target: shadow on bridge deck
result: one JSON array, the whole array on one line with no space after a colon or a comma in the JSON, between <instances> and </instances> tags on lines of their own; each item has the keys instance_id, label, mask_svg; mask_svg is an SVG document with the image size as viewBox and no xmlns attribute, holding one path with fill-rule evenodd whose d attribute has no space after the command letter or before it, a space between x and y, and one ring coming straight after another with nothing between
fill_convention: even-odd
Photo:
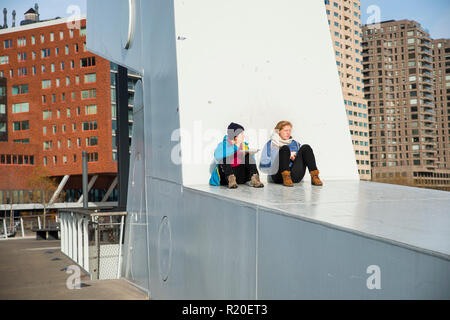
<instances>
[{"instance_id":1,"label":"shadow on bridge deck","mask_svg":"<svg viewBox=\"0 0 450 320\"><path fill-rule=\"evenodd\" d=\"M60 241L38 241L34 239L0 240L0 300L32 299L41 300L53 299L62 300L76 300L80 299L87 300L142 300L147 299L147 295L123 279L113 280L90 280L87 274L81 271L81 281L82 285L80 289L67 289L66 282L70 274L66 273L64 268L76 264L60 252Z\"/></svg>"}]
</instances>

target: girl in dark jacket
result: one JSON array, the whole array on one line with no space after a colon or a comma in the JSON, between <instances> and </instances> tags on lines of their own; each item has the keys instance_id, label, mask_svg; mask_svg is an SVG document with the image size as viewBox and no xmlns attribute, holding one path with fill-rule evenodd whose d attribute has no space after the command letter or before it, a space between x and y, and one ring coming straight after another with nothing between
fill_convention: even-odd
<instances>
[{"instance_id":1,"label":"girl in dark jacket","mask_svg":"<svg viewBox=\"0 0 450 320\"><path fill-rule=\"evenodd\" d=\"M231 123L227 129L227 134L221 143L219 143L214 152L214 157L217 164L212 173L209 183L212 185L228 185L228 188L234 189L238 187L238 184L244 184L250 181L250 187L261 188L265 185L260 181L255 159L248 146L248 143L244 141L244 128L240 125L236 123Z\"/></svg>"}]
</instances>

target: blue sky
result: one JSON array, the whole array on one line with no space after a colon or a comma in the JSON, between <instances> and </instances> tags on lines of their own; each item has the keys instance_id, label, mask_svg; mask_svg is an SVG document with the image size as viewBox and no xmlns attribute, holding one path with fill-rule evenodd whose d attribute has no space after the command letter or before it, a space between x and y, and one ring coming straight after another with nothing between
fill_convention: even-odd
<instances>
[{"instance_id":1,"label":"blue sky","mask_svg":"<svg viewBox=\"0 0 450 320\"><path fill-rule=\"evenodd\" d=\"M397 20L406 19L415 20L421 23L422 27L430 32L432 38L450 38L450 0L361 0L362 23L366 24L370 15L366 12L369 6L374 5L380 8L381 21L394 19ZM0 10L5 6L8 10L8 25L11 26L11 13L14 8L17 12L16 19L18 24L23 18L23 13L31 7L34 7L34 3L38 2L40 7L41 19L53 18L57 16L64 17L70 16L72 14L67 12L69 6L74 5L79 7L82 14L86 14L86 0L20 0L1 0ZM3 15L1 14L1 23L3 23ZM321 0L306 0L309 1L323 1Z\"/></svg>"},{"instance_id":2,"label":"blue sky","mask_svg":"<svg viewBox=\"0 0 450 320\"><path fill-rule=\"evenodd\" d=\"M420 23L424 29L428 31L433 39L444 38L450 38L450 0L361 0L362 23L366 24L368 21L369 14L366 13L369 6L374 5L380 8L381 21L390 20L401 20L403 19L414 20Z\"/></svg>"},{"instance_id":3,"label":"blue sky","mask_svg":"<svg viewBox=\"0 0 450 320\"><path fill-rule=\"evenodd\" d=\"M58 17L68 17L75 13L71 11L67 12L70 6L79 6L81 15L86 13L86 0L1 0L0 3L0 22L3 26L3 8L7 7L8 13L7 15L8 19L8 26L11 26L12 22L12 11L16 9L16 27L24 18L24 13L30 8L34 8L35 3L38 3L39 7L40 18L43 20Z\"/></svg>"}]
</instances>

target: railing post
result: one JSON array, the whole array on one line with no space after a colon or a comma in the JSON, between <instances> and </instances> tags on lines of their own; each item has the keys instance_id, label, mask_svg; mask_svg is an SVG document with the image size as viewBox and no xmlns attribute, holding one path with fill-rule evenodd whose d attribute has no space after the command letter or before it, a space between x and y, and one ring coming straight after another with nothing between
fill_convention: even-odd
<instances>
[{"instance_id":1,"label":"railing post","mask_svg":"<svg viewBox=\"0 0 450 320\"><path fill-rule=\"evenodd\" d=\"M63 217L64 213L62 212L58 212L59 219L60 223L61 241L61 252L65 253L64 248L64 236L65 234L63 222Z\"/></svg>"},{"instance_id":2,"label":"railing post","mask_svg":"<svg viewBox=\"0 0 450 320\"><path fill-rule=\"evenodd\" d=\"M121 264L122 246L123 231L124 223L124 216L121 217L120 229L119 246L118 266L117 271L117 279L120 279L121 269Z\"/></svg>"},{"instance_id":3,"label":"railing post","mask_svg":"<svg viewBox=\"0 0 450 320\"><path fill-rule=\"evenodd\" d=\"M96 226L96 237L97 255L97 280L99 280L101 279L100 274L100 248L101 250L100 241L100 226L98 222L98 218L96 216L95 220Z\"/></svg>"},{"instance_id":4,"label":"railing post","mask_svg":"<svg viewBox=\"0 0 450 320\"><path fill-rule=\"evenodd\" d=\"M84 220L83 226L83 230L84 248L84 262L83 266L85 270L89 273L89 247L88 230L89 218L84 217L86 218L82 219Z\"/></svg>"},{"instance_id":5,"label":"railing post","mask_svg":"<svg viewBox=\"0 0 450 320\"><path fill-rule=\"evenodd\" d=\"M64 246L65 254L68 255L68 232L67 219L68 213L66 212L64 212L62 217L64 226Z\"/></svg>"},{"instance_id":6,"label":"railing post","mask_svg":"<svg viewBox=\"0 0 450 320\"><path fill-rule=\"evenodd\" d=\"M67 223L68 227L68 255L71 259L73 256L72 254L73 250L73 246L72 241L73 243L72 230L72 225L71 221L73 213L72 213L68 215Z\"/></svg>"},{"instance_id":7,"label":"railing post","mask_svg":"<svg viewBox=\"0 0 450 320\"><path fill-rule=\"evenodd\" d=\"M61 250L64 254L68 254L66 252L66 237L67 231L65 227L65 212L61 212L60 215L61 233Z\"/></svg>"},{"instance_id":8,"label":"railing post","mask_svg":"<svg viewBox=\"0 0 450 320\"><path fill-rule=\"evenodd\" d=\"M24 230L23 219L24 218L20 217L21 229L22 237L25 237Z\"/></svg>"},{"instance_id":9,"label":"railing post","mask_svg":"<svg viewBox=\"0 0 450 320\"><path fill-rule=\"evenodd\" d=\"M9 238L8 237L6 223L6 219L3 219L3 223L4 231L5 239Z\"/></svg>"},{"instance_id":10,"label":"railing post","mask_svg":"<svg viewBox=\"0 0 450 320\"><path fill-rule=\"evenodd\" d=\"M82 266L83 264L83 252L84 254L83 246L83 242L82 235L83 237L82 223L82 219L84 219L80 216L78 216L77 223L78 224L77 226L78 244L77 242L78 248L77 247L78 255L78 264Z\"/></svg>"},{"instance_id":11,"label":"railing post","mask_svg":"<svg viewBox=\"0 0 450 320\"><path fill-rule=\"evenodd\" d=\"M73 245L72 260L78 263L78 259L77 244L77 227L76 222L77 218L77 214L74 214L72 218L72 231L73 229L72 236L72 241Z\"/></svg>"}]
</instances>

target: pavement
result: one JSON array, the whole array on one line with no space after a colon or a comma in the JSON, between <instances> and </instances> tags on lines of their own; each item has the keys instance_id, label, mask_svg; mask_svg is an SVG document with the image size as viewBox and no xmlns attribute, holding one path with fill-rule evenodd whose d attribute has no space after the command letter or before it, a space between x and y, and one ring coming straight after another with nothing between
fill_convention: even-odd
<instances>
[{"instance_id":1,"label":"pavement","mask_svg":"<svg viewBox=\"0 0 450 320\"><path fill-rule=\"evenodd\" d=\"M149 298L143 292L123 279L111 280L90 280L88 275L81 270L81 288L75 289L69 289L65 283L73 273L66 273L65 268L76 264L60 252L60 240L37 240L28 238L22 239L0 240L0 300L74 300L144 300Z\"/></svg>"}]
</instances>

